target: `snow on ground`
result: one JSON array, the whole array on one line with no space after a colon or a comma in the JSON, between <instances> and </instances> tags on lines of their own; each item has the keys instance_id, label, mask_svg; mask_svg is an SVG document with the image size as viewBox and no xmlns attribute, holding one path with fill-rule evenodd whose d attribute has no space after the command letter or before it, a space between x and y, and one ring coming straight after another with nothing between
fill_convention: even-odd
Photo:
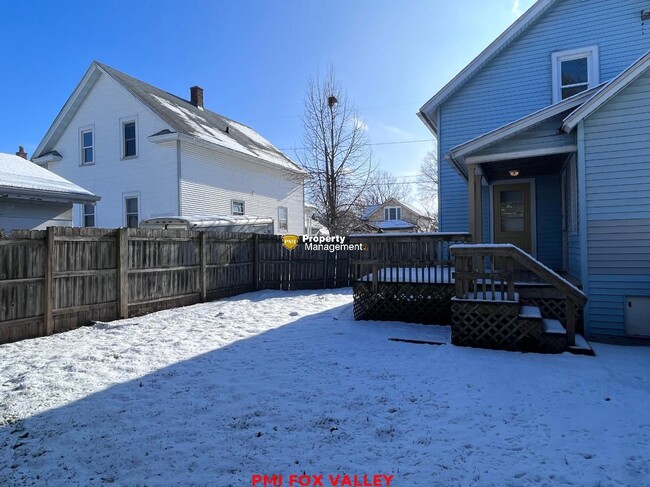
<instances>
[{"instance_id":1,"label":"snow on ground","mask_svg":"<svg viewBox=\"0 0 650 487\"><path fill-rule=\"evenodd\" d=\"M0 346L0 485L178 485L251 486L251 474L283 474L287 486L289 474L394 474L393 486L517 486L521 485L650 486L650 348L595 345L597 357L528 354L393 342L387 337L447 340L447 328L352 320L350 290L302 292L269 291L88 327L54 336Z\"/></svg>"}]
</instances>

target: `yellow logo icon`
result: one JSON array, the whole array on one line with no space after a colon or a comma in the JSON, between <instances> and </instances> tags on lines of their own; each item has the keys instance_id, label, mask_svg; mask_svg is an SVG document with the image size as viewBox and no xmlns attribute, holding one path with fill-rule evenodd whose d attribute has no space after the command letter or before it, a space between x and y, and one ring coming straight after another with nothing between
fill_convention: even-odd
<instances>
[{"instance_id":1,"label":"yellow logo icon","mask_svg":"<svg viewBox=\"0 0 650 487\"><path fill-rule=\"evenodd\" d=\"M283 235L282 238L282 245L287 249L290 251L297 247L299 241L299 237L296 235L292 235L288 234L290 235Z\"/></svg>"}]
</instances>

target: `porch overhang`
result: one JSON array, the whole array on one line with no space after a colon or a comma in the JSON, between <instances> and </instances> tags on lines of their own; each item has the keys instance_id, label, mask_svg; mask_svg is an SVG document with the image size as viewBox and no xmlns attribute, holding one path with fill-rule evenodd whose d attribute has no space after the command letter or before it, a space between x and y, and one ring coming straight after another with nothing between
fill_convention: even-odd
<instances>
[{"instance_id":1,"label":"porch overhang","mask_svg":"<svg viewBox=\"0 0 650 487\"><path fill-rule=\"evenodd\" d=\"M500 161L527 160L539 157L546 157L572 153L577 150L575 135L562 130L565 117L589 100L599 91L602 85L575 95L466 142L451 149L446 157L465 178L469 179L469 165L482 164Z\"/></svg>"}]
</instances>

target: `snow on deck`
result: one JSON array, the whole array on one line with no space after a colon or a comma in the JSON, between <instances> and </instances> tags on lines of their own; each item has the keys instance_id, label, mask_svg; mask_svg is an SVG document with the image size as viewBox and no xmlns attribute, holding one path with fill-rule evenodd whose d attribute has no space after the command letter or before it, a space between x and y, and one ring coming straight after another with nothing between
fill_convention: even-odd
<instances>
[{"instance_id":1,"label":"snow on deck","mask_svg":"<svg viewBox=\"0 0 650 487\"><path fill-rule=\"evenodd\" d=\"M389 337L435 341L448 335L448 328L353 320L350 290L297 292L268 291L82 328L71 332L0 346L0 485L178 485L251 486L251 474L283 474L287 486L289 474L394 474L393 486L647 485L650 475L650 419L646 411L650 400L650 348L595 345L596 357L530 354L392 342Z\"/></svg>"},{"instance_id":2,"label":"snow on deck","mask_svg":"<svg viewBox=\"0 0 650 487\"><path fill-rule=\"evenodd\" d=\"M434 267L416 268L383 268L378 271L379 282L421 283L437 283L452 284L455 282L453 276L456 269L452 267L432 266ZM372 281L374 274L370 273L358 279L362 281Z\"/></svg>"}]
</instances>

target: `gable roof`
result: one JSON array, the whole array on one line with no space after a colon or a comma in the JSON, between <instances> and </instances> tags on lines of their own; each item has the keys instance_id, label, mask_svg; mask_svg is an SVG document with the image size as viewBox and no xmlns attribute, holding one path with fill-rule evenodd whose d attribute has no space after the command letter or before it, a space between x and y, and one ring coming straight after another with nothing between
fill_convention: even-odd
<instances>
[{"instance_id":1,"label":"gable roof","mask_svg":"<svg viewBox=\"0 0 650 487\"><path fill-rule=\"evenodd\" d=\"M617 76L603 86L585 103L566 117L564 121L562 129L566 132L570 132L582 121L600 108L650 68L650 50L648 52Z\"/></svg>"},{"instance_id":2,"label":"gable roof","mask_svg":"<svg viewBox=\"0 0 650 487\"><path fill-rule=\"evenodd\" d=\"M464 174L466 172L462 164L468 156L504 140L511 138L544 122L558 115L578 107L583 104L601 90L605 83L572 96L535 112L477 137L455 147L450 149L449 156L451 160L459 165L458 167Z\"/></svg>"},{"instance_id":3,"label":"gable roof","mask_svg":"<svg viewBox=\"0 0 650 487\"><path fill-rule=\"evenodd\" d=\"M41 152L47 152L53 149L56 142L70 122L97 79L103 72L112 78L171 127L179 135L202 141L252 157L293 172L304 172L301 168L267 140L251 128L207 109L197 107L189 101L150 85L97 61L94 61L64 106L35 152L35 157L42 156ZM167 130L164 134L160 133L148 135L169 135L174 133Z\"/></svg>"},{"instance_id":4,"label":"gable roof","mask_svg":"<svg viewBox=\"0 0 650 487\"><path fill-rule=\"evenodd\" d=\"M365 208L360 219L364 221L368 220L375 212L391 203L394 206L401 206L409 210L413 213L423 218L429 218L428 216L424 215L418 210L414 209L413 207L402 202L393 197L390 197L385 201L381 204L371 205Z\"/></svg>"},{"instance_id":5,"label":"gable roof","mask_svg":"<svg viewBox=\"0 0 650 487\"><path fill-rule=\"evenodd\" d=\"M438 129L436 121L431 119L427 114L436 111L441 104L459 89L473 76L498 54L509 45L543 14L559 0L538 0L495 40L419 109L418 115L425 124L436 134Z\"/></svg>"},{"instance_id":6,"label":"gable roof","mask_svg":"<svg viewBox=\"0 0 650 487\"><path fill-rule=\"evenodd\" d=\"M71 202L95 202L101 198L62 177L55 174L48 170L20 157L10 154L0 153L0 195L15 196L43 200L53 200Z\"/></svg>"}]
</instances>

